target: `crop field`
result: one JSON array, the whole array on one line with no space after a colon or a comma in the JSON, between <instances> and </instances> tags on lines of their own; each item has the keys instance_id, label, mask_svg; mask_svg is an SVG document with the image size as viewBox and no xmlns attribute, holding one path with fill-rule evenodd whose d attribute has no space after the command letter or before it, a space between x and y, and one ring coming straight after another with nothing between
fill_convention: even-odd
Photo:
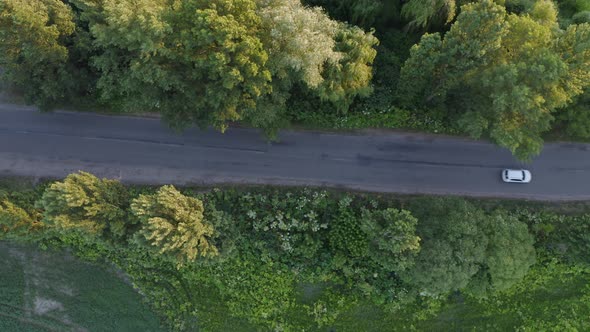
<instances>
[{"instance_id":1,"label":"crop field","mask_svg":"<svg viewBox=\"0 0 590 332\"><path fill-rule=\"evenodd\" d=\"M142 302L141 296L114 271L78 260L66 252L42 251L26 246L0 242L0 260L2 264L0 271L0 331L10 332L15 331L163 331L158 318L151 311L149 307Z\"/></svg>"}]
</instances>

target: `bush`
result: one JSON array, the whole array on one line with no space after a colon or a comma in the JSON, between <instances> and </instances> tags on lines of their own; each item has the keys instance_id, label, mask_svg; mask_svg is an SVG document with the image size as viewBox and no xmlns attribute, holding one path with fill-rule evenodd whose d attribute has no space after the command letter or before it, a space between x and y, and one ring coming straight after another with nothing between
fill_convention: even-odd
<instances>
[{"instance_id":1,"label":"bush","mask_svg":"<svg viewBox=\"0 0 590 332\"><path fill-rule=\"evenodd\" d=\"M233 258L215 266L212 279L226 301L230 311L235 316L245 318L253 322L267 327L273 330L288 330L289 322L283 319L285 314L293 309L295 296L294 285L294 276L284 265L270 261L264 262L246 253L242 256Z\"/></svg>"}]
</instances>

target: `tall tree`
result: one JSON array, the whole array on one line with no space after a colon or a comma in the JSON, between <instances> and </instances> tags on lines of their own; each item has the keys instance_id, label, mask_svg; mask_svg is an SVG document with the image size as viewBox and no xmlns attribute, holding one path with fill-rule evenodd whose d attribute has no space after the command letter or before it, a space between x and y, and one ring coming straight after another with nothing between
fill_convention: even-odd
<instances>
[{"instance_id":1,"label":"tall tree","mask_svg":"<svg viewBox=\"0 0 590 332\"><path fill-rule=\"evenodd\" d=\"M139 233L150 245L156 248L160 253L174 256L180 264L192 261L199 257L212 256L217 255L217 250L210 240L214 233L213 226L204 219L204 210L203 203L198 199L185 196L170 185L161 187L154 195L141 195L132 202L131 207L132 213L142 222L142 228Z\"/></svg>"},{"instance_id":2,"label":"tall tree","mask_svg":"<svg viewBox=\"0 0 590 332\"><path fill-rule=\"evenodd\" d=\"M480 269L469 284L471 293L477 296L484 296L490 291L499 291L507 289L524 278L526 274L534 263L536 259L536 253L534 247L534 237L529 231L527 225L517 219L518 218L503 211L494 211L481 226L488 240L485 261L481 264Z\"/></svg>"},{"instance_id":3,"label":"tall tree","mask_svg":"<svg viewBox=\"0 0 590 332\"><path fill-rule=\"evenodd\" d=\"M471 279L478 271L481 262L485 261L486 248L488 244L488 239L479 225L484 222L486 218L484 213L467 202L460 199L433 199L428 202L428 209L420 208L426 210L417 214L419 220L417 232L422 240L421 249L415 261L415 265L401 274L404 280L418 289L422 294L431 295L437 295L464 288L468 285Z\"/></svg>"},{"instance_id":4,"label":"tall tree","mask_svg":"<svg viewBox=\"0 0 590 332\"><path fill-rule=\"evenodd\" d=\"M43 210L43 221L61 231L78 230L91 235L107 235L118 238L124 235L126 231L128 198L126 189L117 180L100 179L89 173L81 172L66 176L65 181L52 183L45 191L36 205Z\"/></svg>"},{"instance_id":5,"label":"tall tree","mask_svg":"<svg viewBox=\"0 0 590 332\"><path fill-rule=\"evenodd\" d=\"M488 295L492 292L506 289L522 279L535 261L534 237L530 233L526 224L504 211L495 210L489 214L462 199L447 199L435 198L416 202L416 215L420 221L417 227L417 233L422 239L422 248L417 257L415 265L401 273L404 280L425 295L438 295L458 290L463 290L480 297Z\"/></svg>"},{"instance_id":6,"label":"tall tree","mask_svg":"<svg viewBox=\"0 0 590 332\"><path fill-rule=\"evenodd\" d=\"M36 104L43 109L48 109L71 95L77 85L67 67L68 57L67 40L73 34L75 27L71 10L62 0L1 0L0 5L0 61L2 79L22 90L27 102Z\"/></svg>"},{"instance_id":7,"label":"tall tree","mask_svg":"<svg viewBox=\"0 0 590 332\"><path fill-rule=\"evenodd\" d=\"M441 39L439 34L424 36L421 42L412 48L411 56L402 68L401 81L412 82L401 89L401 95L405 95L405 104L423 107L443 107L454 119L462 130L476 138L484 135L511 151L520 159L526 160L539 153L543 143L541 134L549 129L555 112L569 103L590 84L586 77L590 71L588 48L585 25L572 26L565 31L558 29L555 5L549 1L538 1L526 15L507 14L503 7L487 0L476 3L465 5L449 32Z\"/></svg>"},{"instance_id":8,"label":"tall tree","mask_svg":"<svg viewBox=\"0 0 590 332\"><path fill-rule=\"evenodd\" d=\"M86 10L93 13L86 16L97 47L101 49L100 54L94 57L93 62L102 73L98 85L102 98L125 108L160 112L166 121L178 129L196 123L202 126L213 125L222 130L227 126L227 122L240 119L244 113L255 108L257 99L270 92L270 74L266 67L268 56L256 34L260 26L260 17L255 13L256 6L253 0L215 0L211 1L185 0L172 3L162 0L144 0L131 2L87 0L74 0L86 6Z\"/></svg>"},{"instance_id":9,"label":"tall tree","mask_svg":"<svg viewBox=\"0 0 590 332\"><path fill-rule=\"evenodd\" d=\"M378 44L378 40L370 33L366 33L358 27L351 27L344 24L340 24L340 29L336 36L336 50L342 53L342 57L339 61L327 63L326 68L323 74L324 79L319 87L318 92L321 99L330 101L341 112L346 112L356 97L368 97L373 91L371 84L372 74L373 74L371 65L376 57L376 51L374 47Z\"/></svg>"},{"instance_id":10,"label":"tall tree","mask_svg":"<svg viewBox=\"0 0 590 332\"><path fill-rule=\"evenodd\" d=\"M286 101L294 84L301 83L313 94L319 96L322 100L331 102L338 111L346 112L355 98L368 96L372 91L370 83L372 76L372 64L376 55L375 47L378 42L372 31L367 33L359 28L332 20L319 8L310 8L303 6L299 0L258 0L258 11L262 20L261 40L269 54L268 67L272 74L273 93L266 100L267 104L261 103L254 116L249 119L256 124L266 122L266 126L274 126L268 119L273 119L284 110Z\"/></svg>"}]
</instances>

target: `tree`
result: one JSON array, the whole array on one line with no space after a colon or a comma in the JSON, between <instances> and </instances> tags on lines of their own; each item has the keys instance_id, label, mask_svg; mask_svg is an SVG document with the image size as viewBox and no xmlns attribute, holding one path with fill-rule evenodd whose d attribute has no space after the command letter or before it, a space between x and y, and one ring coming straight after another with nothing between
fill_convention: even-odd
<instances>
[{"instance_id":1,"label":"tree","mask_svg":"<svg viewBox=\"0 0 590 332\"><path fill-rule=\"evenodd\" d=\"M483 297L494 291L505 290L523 278L535 261L534 238L529 232L527 225L503 211L495 211L489 214L462 199L430 199L419 201L415 208L419 220L417 232L422 240L422 248L417 256L415 265L400 275L421 294L434 296L458 290L464 290L476 296Z\"/></svg>"},{"instance_id":2,"label":"tree","mask_svg":"<svg viewBox=\"0 0 590 332\"><path fill-rule=\"evenodd\" d=\"M358 219L350 205L353 199L347 196L341 199L338 204L339 208L337 213L329 226L329 244L333 252L347 260L354 260L360 258L364 259L368 255L369 241L368 237L362 230Z\"/></svg>"},{"instance_id":3,"label":"tree","mask_svg":"<svg viewBox=\"0 0 590 332\"><path fill-rule=\"evenodd\" d=\"M300 0L261 0L258 9L262 25L262 39L269 54L268 65L274 78L281 80L301 80L312 89L316 87L325 79L321 76L325 66L329 63L336 63L342 58L342 54L335 48L335 37L339 27L338 23L332 20L319 8L309 8L302 6ZM298 78L292 74L298 74Z\"/></svg>"},{"instance_id":4,"label":"tree","mask_svg":"<svg viewBox=\"0 0 590 332\"><path fill-rule=\"evenodd\" d=\"M534 237L530 233L526 224L520 221L514 216L512 216L503 211L495 211L490 215L482 226L485 234L488 239L488 245L486 249L486 258L477 274L471 284L471 292L477 295L484 295L489 291L499 291L507 289L524 278L531 266L535 263L536 255L534 247Z\"/></svg>"},{"instance_id":5,"label":"tree","mask_svg":"<svg viewBox=\"0 0 590 332\"><path fill-rule=\"evenodd\" d=\"M320 98L332 102L340 112L347 112L355 97L366 97L370 95L373 90L370 84L372 76L372 69L371 65L376 57L376 51L374 47L378 44L378 40L370 33L366 33L357 27L350 27L342 23L336 37L336 50L342 54L342 58L335 62L327 62L325 70L323 74L324 79L320 85L318 91Z\"/></svg>"},{"instance_id":6,"label":"tree","mask_svg":"<svg viewBox=\"0 0 590 332\"><path fill-rule=\"evenodd\" d=\"M479 226L486 218L483 212L462 199L433 199L428 201L428 209L423 206L419 209L424 211L418 214L419 222L417 229L418 236L422 239L421 250L416 258L414 266L401 274L402 278L411 285L417 288L420 293L427 295L437 295L464 288L468 285L471 279L478 271L481 262L485 261L485 256L488 240L483 231Z\"/></svg>"},{"instance_id":7,"label":"tree","mask_svg":"<svg viewBox=\"0 0 590 332\"><path fill-rule=\"evenodd\" d=\"M91 61L102 72L97 84L103 100L128 110L154 111L162 113L164 119L175 128L183 128L195 123L202 126L213 125L222 131L226 128L227 122L241 119L244 114L255 108L257 99L270 92L270 74L265 64L268 56L256 34L260 27L260 19L255 11L256 7L253 0L241 0L237 1L221 0L208 1L188 0L178 1L173 4L162 0L145 0L132 2L85 0L75 0L75 3L84 4L87 12L86 18L96 46L100 51Z\"/></svg>"},{"instance_id":8,"label":"tree","mask_svg":"<svg viewBox=\"0 0 590 332\"><path fill-rule=\"evenodd\" d=\"M192 261L199 257L217 256L217 250L210 240L214 233L213 226L204 219L204 209L202 201L195 198L184 196L171 185L161 187L154 195L141 195L131 203L131 212L142 222L142 227L139 233L151 246L157 248L160 253L174 256L180 264Z\"/></svg>"},{"instance_id":9,"label":"tree","mask_svg":"<svg viewBox=\"0 0 590 332\"><path fill-rule=\"evenodd\" d=\"M506 147L520 159L527 160L541 151L543 142L541 134L549 129L553 118L552 113L568 104L590 84L587 76L590 71L586 25L571 26L565 31L559 30L555 5L549 1L537 1L527 15L507 14L503 7L488 0L465 5L448 33L441 39L439 34L425 35L420 43L412 48L411 55L402 69L401 81L415 81L402 89L400 95L407 95L406 104L421 107L445 109L462 130L476 138L485 135L501 146Z\"/></svg>"},{"instance_id":10,"label":"tree","mask_svg":"<svg viewBox=\"0 0 590 332\"><path fill-rule=\"evenodd\" d=\"M74 33L75 27L71 10L62 0L1 0L0 5L0 65L2 69L2 79L15 86L23 91L27 102L36 104L43 109L48 109L66 98L70 97L77 86L68 69L68 38Z\"/></svg>"},{"instance_id":11,"label":"tree","mask_svg":"<svg viewBox=\"0 0 590 332\"><path fill-rule=\"evenodd\" d=\"M126 232L128 198L126 188L117 181L105 179L99 179L91 173L81 172L67 176L64 181L51 184L45 191L36 206L43 209L43 222L50 225L61 231L77 230L92 235L107 235L117 238L124 236Z\"/></svg>"},{"instance_id":12,"label":"tree","mask_svg":"<svg viewBox=\"0 0 590 332\"><path fill-rule=\"evenodd\" d=\"M43 223L40 222L40 214L36 211L29 213L20 207L5 199L0 201L0 239L21 240L33 238L39 231L43 229Z\"/></svg>"},{"instance_id":13,"label":"tree","mask_svg":"<svg viewBox=\"0 0 590 332\"><path fill-rule=\"evenodd\" d=\"M407 25L411 29L426 29L430 27L437 27L451 23L455 17L457 10L457 4L455 0L410 0L403 5L401 13L403 17L410 20Z\"/></svg>"},{"instance_id":14,"label":"tree","mask_svg":"<svg viewBox=\"0 0 590 332\"><path fill-rule=\"evenodd\" d=\"M292 88L295 84L301 84L322 100L331 102L341 112L347 111L355 97L367 97L371 92L372 64L376 55L375 47L378 42L372 31L367 33L359 28L332 20L319 8L304 7L299 0L260 0L258 10L262 21L261 40L269 54L268 67L272 75L273 94L266 97L249 119L251 123L269 128L278 127Z\"/></svg>"},{"instance_id":15,"label":"tree","mask_svg":"<svg viewBox=\"0 0 590 332\"><path fill-rule=\"evenodd\" d=\"M412 266L416 255L420 249L420 237L415 232L418 221L408 210L398 210L391 208L383 210L363 210L361 220L361 228L370 240L369 247L369 256L376 264L381 266L384 270L392 272L400 272Z\"/></svg>"}]
</instances>

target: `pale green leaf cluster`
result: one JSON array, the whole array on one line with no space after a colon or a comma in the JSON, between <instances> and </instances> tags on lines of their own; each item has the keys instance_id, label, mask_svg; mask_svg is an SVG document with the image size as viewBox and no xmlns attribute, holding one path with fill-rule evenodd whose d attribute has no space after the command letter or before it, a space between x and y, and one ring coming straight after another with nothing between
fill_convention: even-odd
<instances>
[{"instance_id":1,"label":"pale green leaf cluster","mask_svg":"<svg viewBox=\"0 0 590 332\"><path fill-rule=\"evenodd\" d=\"M142 222L142 228L139 232L151 246L156 248L160 253L174 256L180 263L193 261L199 257L207 257L219 254L216 248L211 242L211 238L214 234L214 227L204 219L204 209L202 201L192 197L185 196L172 186L168 185L161 187L154 195L141 195L131 203L131 212Z\"/></svg>"},{"instance_id":2,"label":"pale green leaf cluster","mask_svg":"<svg viewBox=\"0 0 590 332\"><path fill-rule=\"evenodd\" d=\"M310 8L302 6L300 0L258 0L258 12L261 18L263 36L261 38L269 55L269 60L268 64L274 76L279 79L294 79L292 72L300 74L301 80L311 88L315 88L324 80L322 73L327 63L336 63L342 58L342 54L335 49L335 37L340 27L336 21L332 20L318 7Z\"/></svg>"}]
</instances>

